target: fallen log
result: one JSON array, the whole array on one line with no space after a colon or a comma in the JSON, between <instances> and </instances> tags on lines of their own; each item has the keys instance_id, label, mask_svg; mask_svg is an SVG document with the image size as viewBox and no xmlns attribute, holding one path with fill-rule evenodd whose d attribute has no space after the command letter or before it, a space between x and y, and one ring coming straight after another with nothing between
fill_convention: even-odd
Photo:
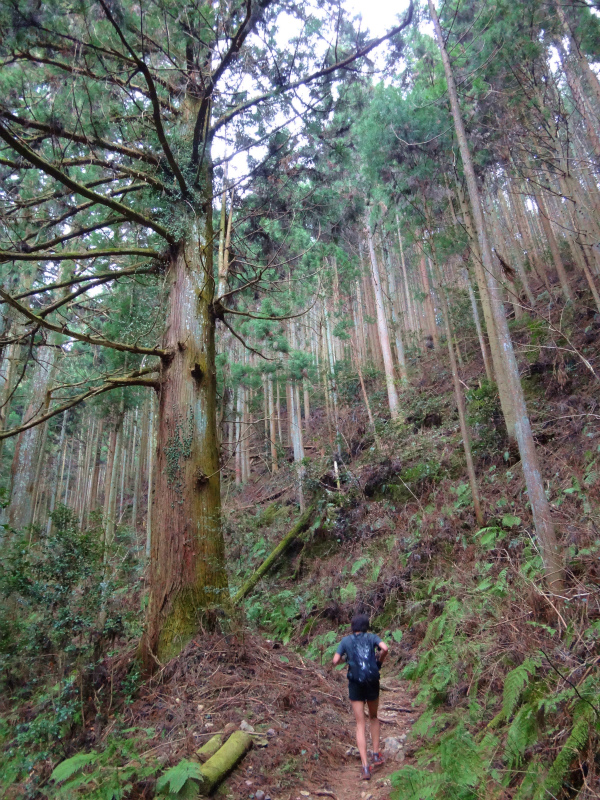
<instances>
[{"instance_id":1,"label":"fallen log","mask_svg":"<svg viewBox=\"0 0 600 800\"><path fill-rule=\"evenodd\" d=\"M212 793L215 789L237 765L252 745L252 736L244 731L238 730L231 735L225 744L220 747L217 751L200 769L203 779L199 787L199 797L205 797Z\"/></svg>"},{"instance_id":2,"label":"fallen log","mask_svg":"<svg viewBox=\"0 0 600 800\"><path fill-rule=\"evenodd\" d=\"M259 581L269 570L281 555L285 552L295 539L309 527L315 508L314 504L304 512L292 528L267 557L253 574L232 598L232 604L236 605L248 595Z\"/></svg>"},{"instance_id":3,"label":"fallen log","mask_svg":"<svg viewBox=\"0 0 600 800\"><path fill-rule=\"evenodd\" d=\"M205 744L198 748L196 752L201 762L205 762L213 756L223 745L223 738L221 734L216 734L209 739Z\"/></svg>"}]
</instances>

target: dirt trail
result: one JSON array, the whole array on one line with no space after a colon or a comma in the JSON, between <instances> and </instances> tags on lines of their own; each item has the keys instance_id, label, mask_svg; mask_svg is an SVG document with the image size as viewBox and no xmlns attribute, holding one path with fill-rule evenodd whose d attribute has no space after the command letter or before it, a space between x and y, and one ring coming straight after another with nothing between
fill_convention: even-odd
<instances>
[{"instance_id":1,"label":"dirt trail","mask_svg":"<svg viewBox=\"0 0 600 800\"><path fill-rule=\"evenodd\" d=\"M358 753L346 756L338 768L333 770L326 782L319 786L305 786L299 791L290 795L291 800L308 800L323 797L329 797L333 800L388 800L391 790L390 775L410 761L404 754L404 746L397 752L391 752L390 747L394 747L393 743L388 743L387 753L384 747L384 740L390 738L400 742L404 736L409 737L411 726L419 714L411 708L412 699L403 683L397 680L387 679L382 681L382 688L378 715L381 721L381 744L386 761L385 765L373 771L372 781L363 781L359 780L361 763ZM347 745L346 750L355 749L355 733L354 716L348 703L347 726L340 732L340 739ZM368 732L368 747L370 747L370 736Z\"/></svg>"}]
</instances>

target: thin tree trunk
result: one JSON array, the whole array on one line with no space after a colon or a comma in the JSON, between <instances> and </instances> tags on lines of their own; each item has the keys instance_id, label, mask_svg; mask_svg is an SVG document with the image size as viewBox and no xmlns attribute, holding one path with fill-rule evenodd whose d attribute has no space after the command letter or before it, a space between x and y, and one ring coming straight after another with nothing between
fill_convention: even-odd
<instances>
[{"instance_id":1,"label":"thin tree trunk","mask_svg":"<svg viewBox=\"0 0 600 800\"><path fill-rule=\"evenodd\" d=\"M548 501L545 492L511 338L498 289L493 278L493 262L475 173L462 118L453 74L433 0L427 0L444 68L453 118L467 184L484 267L486 271L487 287L490 295L497 335L501 345L500 350L504 360L505 373L508 379L515 410L516 432L528 493L549 587L553 592L561 593L563 584L563 565Z\"/></svg>"},{"instance_id":2,"label":"thin tree trunk","mask_svg":"<svg viewBox=\"0 0 600 800\"><path fill-rule=\"evenodd\" d=\"M534 195L540 214L540 220L546 239L548 242L554 265L558 275L564 295L566 299L572 301L573 297L566 272L563 264L558 245L550 221L547 208L542 195L540 191L535 191Z\"/></svg>"},{"instance_id":3,"label":"thin tree trunk","mask_svg":"<svg viewBox=\"0 0 600 800\"><path fill-rule=\"evenodd\" d=\"M426 296L424 301L430 335L434 346L436 350L439 346L439 340L436 321L435 312L427 268L425 253L422 251L420 261L420 270L424 293Z\"/></svg>"},{"instance_id":4,"label":"thin tree trunk","mask_svg":"<svg viewBox=\"0 0 600 800\"><path fill-rule=\"evenodd\" d=\"M332 411L336 441L336 447L339 456L341 452L341 444L339 432L339 413L338 408L337 385L335 371L335 364L330 321L328 312L325 312L325 319L326 341L329 369L329 386L331 397Z\"/></svg>"},{"instance_id":5,"label":"thin tree trunk","mask_svg":"<svg viewBox=\"0 0 600 800\"><path fill-rule=\"evenodd\" d=\"M467 270L465 268L465 280L467 285L473 317L484 364L487 380L493 382L493 374L490 360L490 356L483 332L476 298L472 284Z\"/></svg>"},{"instance_id":6,"label":"thin tree trunk","mask_svg":"<svg viewBox=\"0 0 600 800\"><path fill-rule=\"evenodd\" d=\"M278 375L276 378L276 408L277 424L277 428L279 443L283 445L282 431L281 422L281 412L280 389L280 383Z\"/></svg>"},{"instance_id":7,"label":"thin tree trunk","mask_svg":"<svg viewBox=\"0 0 600 800\"><path fill-rule=\"evenodd\" d=\"M98 423L96 441L93 454L94 465L93 466L90 490L89 502L88 506L89 512L95 512L98 500L98 488L100 481L100 474L102 447L103 420L101 418Z\"/></svg>"},{"instance_id":8,"label":"thin tree trunk","mask_svg":"<svg viewBox=\"0 0 600 800\"><path fill-rule=\"evenodd\" d=\"M67 410L63 415L61 430L57 455L56 468L56 475L50 500L49 513L46 528L46 535L50 536L53 524L52 517L57 505L57 497L59 497L65 458L66 454L66 433L69 411ZM58 468L62 462L62 468Z\"/></svg>"},{"instance_id":9,"label":"thin tree trunk","mask_svg":"<svg viewBox=\"0 0 600 800\"><path fill-rule=\"evenodd\" d=\"M273 472L278 471L278 465L276 439L276 425L274 403L274 392L272 375L267 375L268 399L269 431L270 443L271 467Z\"/></svg>"},{"instance_id":10,"label":"thin tree trunk","mask_svg":"<svg viewBox=\"0 0 600 800\"><path fill-rule=\"evenodd\" d=\"M150 395L149 410L148 432L147 453L147 504L146 527L146 557L150 558L151 554L152 540L152 516L154 485L154 463L156 431L156 420L154 395Z\"/></svg>"},{"instance_id":11,"label":"thin tree trunk","mask_svg":"<svg viewBox=\"0 0 600 800\"><path fill-rule=\"evenodd\" d=\"M70 444L69 453L69 457L67 470L67 474L65 484L65 491L63 504L68 507L69 488L72 463L73 453L75 442L75 435L73 434Z\"/></svg>"},{"instance_id":12,"label":"thin tree trunk","mask_svg":"<svg viewBox=\"0 0 600 800\"><path fill-rule=\"evenodd\" d=\"M44 433L44 426L37 425L22 432L17 438L11 469L12 484L8 514L8 521L11 527L18 529L27 527L32 523L35 497L35 474ZM51 345L38 347L37 358L33 373L31 398L23 417L23 421L27 421L39 415L49 403L49 392L53 380L57 355L57 348Z\"/></svg>"},{"instance_id":13,"label":"thin tree trunk","mask_svg":"<svg viewBox=\"0 0 600 800\"><path fill-rule=\"evenodd\" d=\"M122 399L118 414L115 429L115 447L113 459L113 463L106 507L107 509L104 531L104 547L105 559L107 558L109 549L113 543L117 524L117 500L119 479L122 472L122 457L124 405L124 401Z\"/></svg>"},{"instance_id":14,"label":"thin tree trunk","mask_svg":"<svg viewBox=\"0 0 600 800\"><path fill-rule=\"evenodd\" d=\"M396 307L398 296L394 269L388 252L388 291L393 330L398 360L400 380L403 384L407 384L407 368L405 352L401 326Z\"/></svg>"},{"instance_id":15,"label":"thin tree trunk","mask_svg":"<svg viewBox=\"0 0 600 800\"><path fill-rule=\"evenodd\" d=\"M492 359L492 365L495 376L503 415L509 440L512 442L516 441L515 420L514 406L511 400L508 380L505 374L504 363L500 353L500 340L496 333L496 324L494 320L494 314L487 289L487 279L483 264L479 245L476 233L474 229L470 211L461 186L457 182L457 193L467 230L472 246L472 260L484 315ZM505 319L503 304L502 311Z\"/></svg>"},{"instance_id":16,"label":"thin tree trunk","mask_svg":"<svg viewBox=\"0 0 600 800\"><path fill-rule=\"evenodd\" d=\"M399 415L399 399L395 384L393 362L387 322L385 315L384 301L380 273L369 223L367 219L366 228L366 233L371 262L371 275L375 297L375 301L380 345L383 356L385 377L391 418L395 420Z\"/></svg>"},{"instance_id":17,"label":"thin tree trunk","mask_svg":"<svg viewBox=\"0 0 600 800\"><path fill-rule=\"evenodd\" d=\"M453 344L453 336L450 319L450 314L444 287L442 283L442 277L436 255L433 237L430 232L430 242L432 250L432 259L437 272L437 279L439 287L438 293L445 329L449 356L453 380L453 384L466 463L476 519L479 526L483 526L485 522L482 511L478 486L472 455L470 435L466 420L466 411L464 398L461 387Z\"/></svg>"},{"instance_id":18,"label":"thin tree trunk","mask_svg":"<svg viewBox=\"0 0 600 800\"><path fill-rule=\"evenodd\" d=\"M44 422L41 426L43 430L40 445L36 468L34 480L35 493L34 494L34 503L33 514L31 524L35 526L37 519L39 506L41 501L41 496L43 493L43 489L41 485L41 477L45 454L45 449L47 440L48 428L48 422ZM47 411L47 405L43 410Z\"/></svg>"},{"instance_id":19,"label":"thin tree trunk","mask_svg":"<svg viewBox=\"0 0 600 800\"><path fill-rule=\"evenodd\" d=\"M142 414L141 425L136 426L139 431L137 445L137 459L135 459L135 466L133 486L132 517L131 523L133 531L137 531L139 510L139 503L141 488L141 480L144 451L143 443L148 438L148 426L147 403L145 403L142 409Z\"/></svg>"}]
</instances>

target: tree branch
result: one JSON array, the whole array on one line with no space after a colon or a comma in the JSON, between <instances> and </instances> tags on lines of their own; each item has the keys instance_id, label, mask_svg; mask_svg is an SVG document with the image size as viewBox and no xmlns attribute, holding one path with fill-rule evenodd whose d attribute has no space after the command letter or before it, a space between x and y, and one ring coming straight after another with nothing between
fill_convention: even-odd
<instances>
[{"instance_id":1,"label":"tree branch","mask_svg":"<svg viewBox=\"0 0 600 800\"><path fill-rule=\"evenodd\" d=\"M39 56L35 56L27 52L21 52L17 54L18 58L38 64L45 64L67 72L73 75L85 76L93 80L106 83L111 83L123 89L138 92L146 97L150 96L142 85L120 79L114 74L98 75L88 68L84 69L82 66L75 66L52 59ZM169 101L159 99L160 104L168 111L176 116L181 112Z\"/></svg>"},{"instance_id":2,"label":"tree branch","mask_svg":"<svg viewBox=\"0 0 600 800\"><path fill-rule=\"evenodd\" d=\"M50 253L36 252L21 253L17 251L6 251L0 250L0 262L13 261L53 261L76 260L93 259L106 256L107 257L126 255L131 255L156 259L161 257L160 252L145 248L129 247L123 248L111 248L77 252L75 251L54 252Z\"/></svg>"},{"instance_id":3,"label":"tree branch","mask_svg":"<svg viewBox=\"0 0 600 800\"><path fill-rule=\"evenodd\" d=\"M381 37L375 39L329 67L325 67L293 82L251 99L224 114L215 122L210 131L211 136L219 129L231 121L234 117L261 102L288 92L347 67L355 61L363 57L384 42L402 31L411 23L413 14L413 0L410 0L410 4L403 22Z\"/></svg>"},{"instance_id":4,"label":"tree branch","mask_svg":"<svg viewBox=\"0 0 600 800\"><path fill-rule=\"evenodd\" d=\"M96 146L109 151L118 153L138 161L142 161L155 167L160 166L160 160L154 155L123 145L119 145L100 137L90 137L40 122L19 117L0 107L0 117L15 123L23 127L38 130L50 136L60 138L90 146Z\"/></svg>"},{"instance_id":5,"label":"tree branch","mask_svg":"<svg viewBox=\"0 0 600 800\"><path fill-rule=\"evenodd\" d=\"M168 163L180 187L183 196L187 197L189 193L185 179L174 157L165 134L160 111L160 103L151 72L143 59L139 57L130 45L113 16L105 0L98 0L103 9L106 16L114 28L117 34L144 76L147 84L150 98L152 103L154 124L158 138Z\"/></svg>"},{"instance_id":6,"label":"tree branch","mask_svg":"<svg viewBox=\"0 0 600 800\"><path fill-rule=\"evenodd\" d=\"M71 178L16 138L0 122L0 137L21 156L38 168L82 196L112 209L125 216L130 220L153 230L165 239L171 244L175 243L174 237L162 226L140 214L126 205L92 191Z\"/></svg>"},{"instance_id":7,"label":"tree branch","mask_svg":"<svg viewBox=\"0 0 600 800\"><path fill-rule=\"evenodd\" d=\"M274 358L270 358L266 356L262 353L251 347L229 324L224 318L221 318L221 322L227 327L234 336L234 337L238 339L245 348L254 353L265 360L270 361L274 361Z\"/></svg>"},{"instance_id":8,"label":"tree branch","mask_svg":"<svg viewBox=\"0 0 600 800\"><path fill-rule=\"evenodd\" d=\"M158 267L143 267L144 262L140 262L139 264L123 270L84 276L76 277L72 279L56 283L46 285L40 288L32 289L14 296L15 301L25 297L69 286L88 281L92 281L100 284L120 277L134 275L153 274L158 271Z\"/></svg>"},{"instance_id":9,"label":"tree branch","mask_svg":"<svg viewBox=\"0 0 600 800\"><path fill-rule=\"evenodd\" d=\"M90 344L113 349L124 352L131 352L144 355L150 355L163 358L167 356L166 351L157 348L153 348L131 345L106 339L99 337L94 337L71 330L66 325L62 326L51 323L33 312L26 306L20 303L2 289L0 287L0 297L12 307L32 322L40 326L52 331L77 340L86 342Z\"/></svg>"},{"instance_id":10,"label":"tree branch","mask_svg":"<svg viewBox=\"0 0 600 800\"><path fill-rule=\"evenodd\" d=\"M55 416L62 413L85 400L116 388L128 385L146 386L154 388L159 388L159 381L141 377L158 371L154 368L147 368L133 372L126 376L108 379L106 383L82 393L76 396L65 403L30 421L12 429L0 431L0 441L17 435L22 432L45 422Z\"/></svg>"}]
</instances>

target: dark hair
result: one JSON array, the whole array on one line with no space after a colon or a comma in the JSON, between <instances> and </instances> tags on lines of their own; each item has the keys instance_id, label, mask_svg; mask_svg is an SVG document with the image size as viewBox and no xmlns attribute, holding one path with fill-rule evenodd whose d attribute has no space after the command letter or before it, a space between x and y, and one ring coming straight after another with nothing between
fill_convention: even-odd
<instances>
[{"instance_id":1,"label":"dark hair","mask_svg":"<svg viewBox=\"0 0 600 800\"><path fill-rule=\"evenodd\" d=\"M368 615L364 614L359 614L352 618L351 625L352 632L367 632L369 628L369 623L370 621Z\"/></svg>"}]
</instances>

